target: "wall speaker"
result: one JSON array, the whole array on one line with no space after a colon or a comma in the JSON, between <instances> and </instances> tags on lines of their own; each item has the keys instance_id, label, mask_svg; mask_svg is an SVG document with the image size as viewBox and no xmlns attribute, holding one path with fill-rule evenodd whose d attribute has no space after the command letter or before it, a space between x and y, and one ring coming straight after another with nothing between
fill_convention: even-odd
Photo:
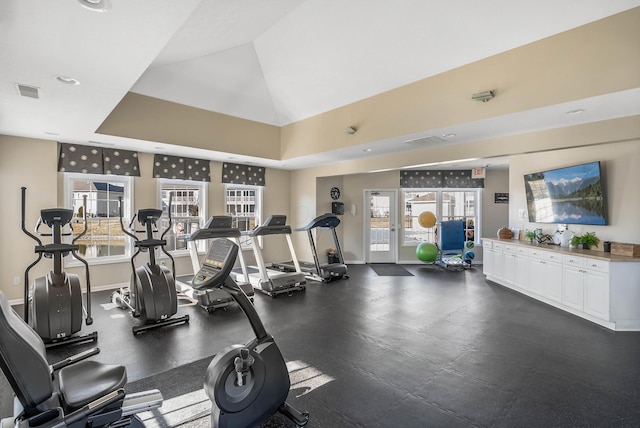
<instances>
[{"instance_id":1,"label":"wall speaker","mask_svg":"<svg viewBox=\"0 0 640 428\"><path fill-rule=\"evenodd\" d=\"M332 214L337 215L344 215L344 203L340 202L332 202Z\"/></svg>"}]
</instances>

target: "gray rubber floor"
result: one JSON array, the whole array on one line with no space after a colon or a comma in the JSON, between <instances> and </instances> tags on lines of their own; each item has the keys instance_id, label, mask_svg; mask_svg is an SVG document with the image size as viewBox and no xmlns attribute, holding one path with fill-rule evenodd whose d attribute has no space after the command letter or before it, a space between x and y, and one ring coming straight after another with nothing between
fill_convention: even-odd
<instances>
[{"instance_id":1,"label":"gray rubber floor","mask_svg":"<svg viewBox=\"0 0 640 428\"><path fill-rule=\"evenodd\" d=\"M428 265L404 266L414 276L378 276L368 265L349 266L350 279L326 284L309 282L306 292L272 298L256 292L254 304L269 332L274 335L290 367L292 383L289 403L311 413L310 427L503 427L640 426L640 333L613 332L484 280L480 265L459 273ZM179 312L191 315L190 324L163 328L134 337L130 329L135 322L126 311L109 306L109 292L94 294L94 329L99 331L100 361L126 364L132 382L211 356L229 344L247 342L253 335L246 319L237 306L210 314L196 306L181 307ZM89 345L78 345L49 352L52 361L80 350ZM171 397L171 384L162 392Z\"/></svg>"}]
</instances>

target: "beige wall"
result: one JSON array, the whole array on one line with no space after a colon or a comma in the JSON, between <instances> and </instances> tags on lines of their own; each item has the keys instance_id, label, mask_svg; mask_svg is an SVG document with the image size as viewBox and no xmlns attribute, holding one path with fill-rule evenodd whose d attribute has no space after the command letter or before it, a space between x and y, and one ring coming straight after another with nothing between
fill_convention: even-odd
<instances>
[{"instance_id":1,"label":"beige wall","mask_svg":"<svg viewBox=\"0 0 640 428\"><path fill-rule=\"evenodd\" d=\"M27 186L27 230L32 230L42 208L63 206L64 196L64 184L63 173L57 173L58 144L53 141L38 140L0 135L0 163L1 197L5 204L0 212L0 224L5 225L3 242L12 244L0 246L0 289L12 300L22 300L24 269L35 259L34 248L35 242L22 233L20 226L20 186ZM264 197L264 214L289 214L290 198L290 172L281 170L267 169ZM157 182L152 176L153 154L139 153L141 176L134 179L134 208L159 206ZM130 265L128 260L120 263L90 263L91 286L99 288L128 283L130 279ZM224 215L224 186L221 182L222 166L221 162L211 162L211 172L212 182L208 184L208 215ZM290 258L285 239L265 239L265 261L270 262ZM45 275L51 268L51 261L44 259L30 272L30 279ZM176 257L176 270L179 275L193 271L187 255ZM81 267L67 266L67 272L79 274L84 287L84 273ZM253 262L253 252L245 252L248 262ZM144 255L139 255L136 261L139 265L145 261ZM18 286L12 286L15 276L21 281Z\"/></svg>"},{"instance_id":2,"label":"beige wall","mask_svg":"<svg viewBox=\"0 0 640 428\"><path fill-rule=\"evenodd\" d=\"M119 136L215 151L261 157L271 159L278 159L280 150L280 128L273 126L166 101L134 93L128 93L98 129L97 133Z\"/></svg>"},{"instance_id":3,"label":"beige wall","mask_svg":"<svg viewBox=\"0 0 640 428\"><path fill-rule=\"evenodd\" d=\"M0 212L0 223L3 227L2 245L0 245L0 289L6 294L8 299L23 298L24 269L37 258L34 252L35 242L21 231L20 214L20 187L27 187L26 210L26 229L32 232L41 208L57 206L57 161L57 144L48 141L0 136L0 198L2 205ZM30 275L32 279L46 274L50 265L45 260L31 270ZM19 286L12 285L15 277L19 277Z\"/></svg>"},{"instance_id":4,"label":"beige wall","mask_svg":"<svg viewBox=\"0 0 640 428\"><path fill-rule=\"evenodd\" d=\"M402 136L474 121L634 88L640 87L640 56L637 51L640 38L640 7L494 56L351 104L292 124L282 128L282 160L370 142L390 140ZM490 89L496 89L496 97L487 103L479 103L471 100L471 94ZM347 135L342 130L349 125L353 125L359 130L353 135Z\"/></svg>"},{"instance_id":5,"label":"beige wall","mask_svg":"<svg viewBox=\"0 0 640 428\"><path fill-rule=\"evenodd\" d=\"M399 171L388 171L378 173L356 174L334 177L317 178L318 199L318 206L327 206L330 211L329 190L333 185L338 185L342 193L340 200L345 203L345 215L340 217L342 221L337 231L345 260L349 263L364 263L366 251L364 240L365 212L363 208L365 204L364 198L366 190L396 190L398 197L397 209L399 216L402 212L402 195L399 186L400 178ZM481 230L484 236L493 236L500 225L508 225L508 204L493 204L493 193L498 192L509 192L509 173L507 169L494 169L487 171L482 208L483 221ZM402 246L402 233L397 233L398 261L406 263L419 263L415 256L415 246ZM323 251L333 246L330 236L319 240L318 250ZM481 248L475 250L478 262L482 260L482 253ZM356 216L351 215L350 208L353 203L357 208ZM401 231L401 220L399 223Z\"/></svg>"},{"instance_id":6,"label":"beige wall","mask_svg":"<svg viewBox=\"0 0 640 428\"><path fill-rule=\"evenodd\" d=\"M602 173L608 212L608 226L570 225L569 229L575 233L594 232L602 240L623 242L640 243L640 226L637 219L640 211L640 199L637 188L638 178L638 165L640 165L640 139L588 148L573 149L527 155L514 156L510 162L509 191L512 196L509 207L510 226L514 227L522 223L525 229L534 229L540 226L546 234L556 230L556 225L529 223L527 216L523 219L519 215L519 209L526 209L523 175L529 173L594 161L601 161Z\"/></svg>"}]
</instances>

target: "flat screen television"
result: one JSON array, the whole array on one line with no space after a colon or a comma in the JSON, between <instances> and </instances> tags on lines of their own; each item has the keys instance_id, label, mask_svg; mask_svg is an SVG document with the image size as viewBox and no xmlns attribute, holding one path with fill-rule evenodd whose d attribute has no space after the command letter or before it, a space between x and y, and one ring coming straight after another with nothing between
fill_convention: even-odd
<instances>
[{"instance_id":1,"label":"flat screen television","mask_svg":"<svg viewBox=\"0 0 640 428\"><path fill-rule=\"evenodd\" d=\"M602 183L600 161L588 163L524 175L529 222L541 223L584 224L595 225L606 225L607 221L604 188Z\"/></svg>"}]
</instances>

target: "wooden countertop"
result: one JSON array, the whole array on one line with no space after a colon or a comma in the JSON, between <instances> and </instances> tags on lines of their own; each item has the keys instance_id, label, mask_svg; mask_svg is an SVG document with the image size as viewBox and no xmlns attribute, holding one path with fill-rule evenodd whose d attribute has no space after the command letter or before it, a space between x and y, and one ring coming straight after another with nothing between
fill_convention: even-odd
<instances>
[{"instance_id":1,"label":"wooden countertop","mask_svg":"<svg viewBox=\"0 0 640 428\"><path fill-rule=\"evenodd\" d=\"M640 257L633 257L614 255L596 250L583 250L575 248L565 247L560 247L559 245L547 244L537 244L527 241L523 241L514 239L482 238L480 239L489 241L498 242L507 244L511 244L540 249L541 250L550 251L563 254L570 254L578 256L602 260L612 262L640 262Z\"/></svg>"}]
</instances>

